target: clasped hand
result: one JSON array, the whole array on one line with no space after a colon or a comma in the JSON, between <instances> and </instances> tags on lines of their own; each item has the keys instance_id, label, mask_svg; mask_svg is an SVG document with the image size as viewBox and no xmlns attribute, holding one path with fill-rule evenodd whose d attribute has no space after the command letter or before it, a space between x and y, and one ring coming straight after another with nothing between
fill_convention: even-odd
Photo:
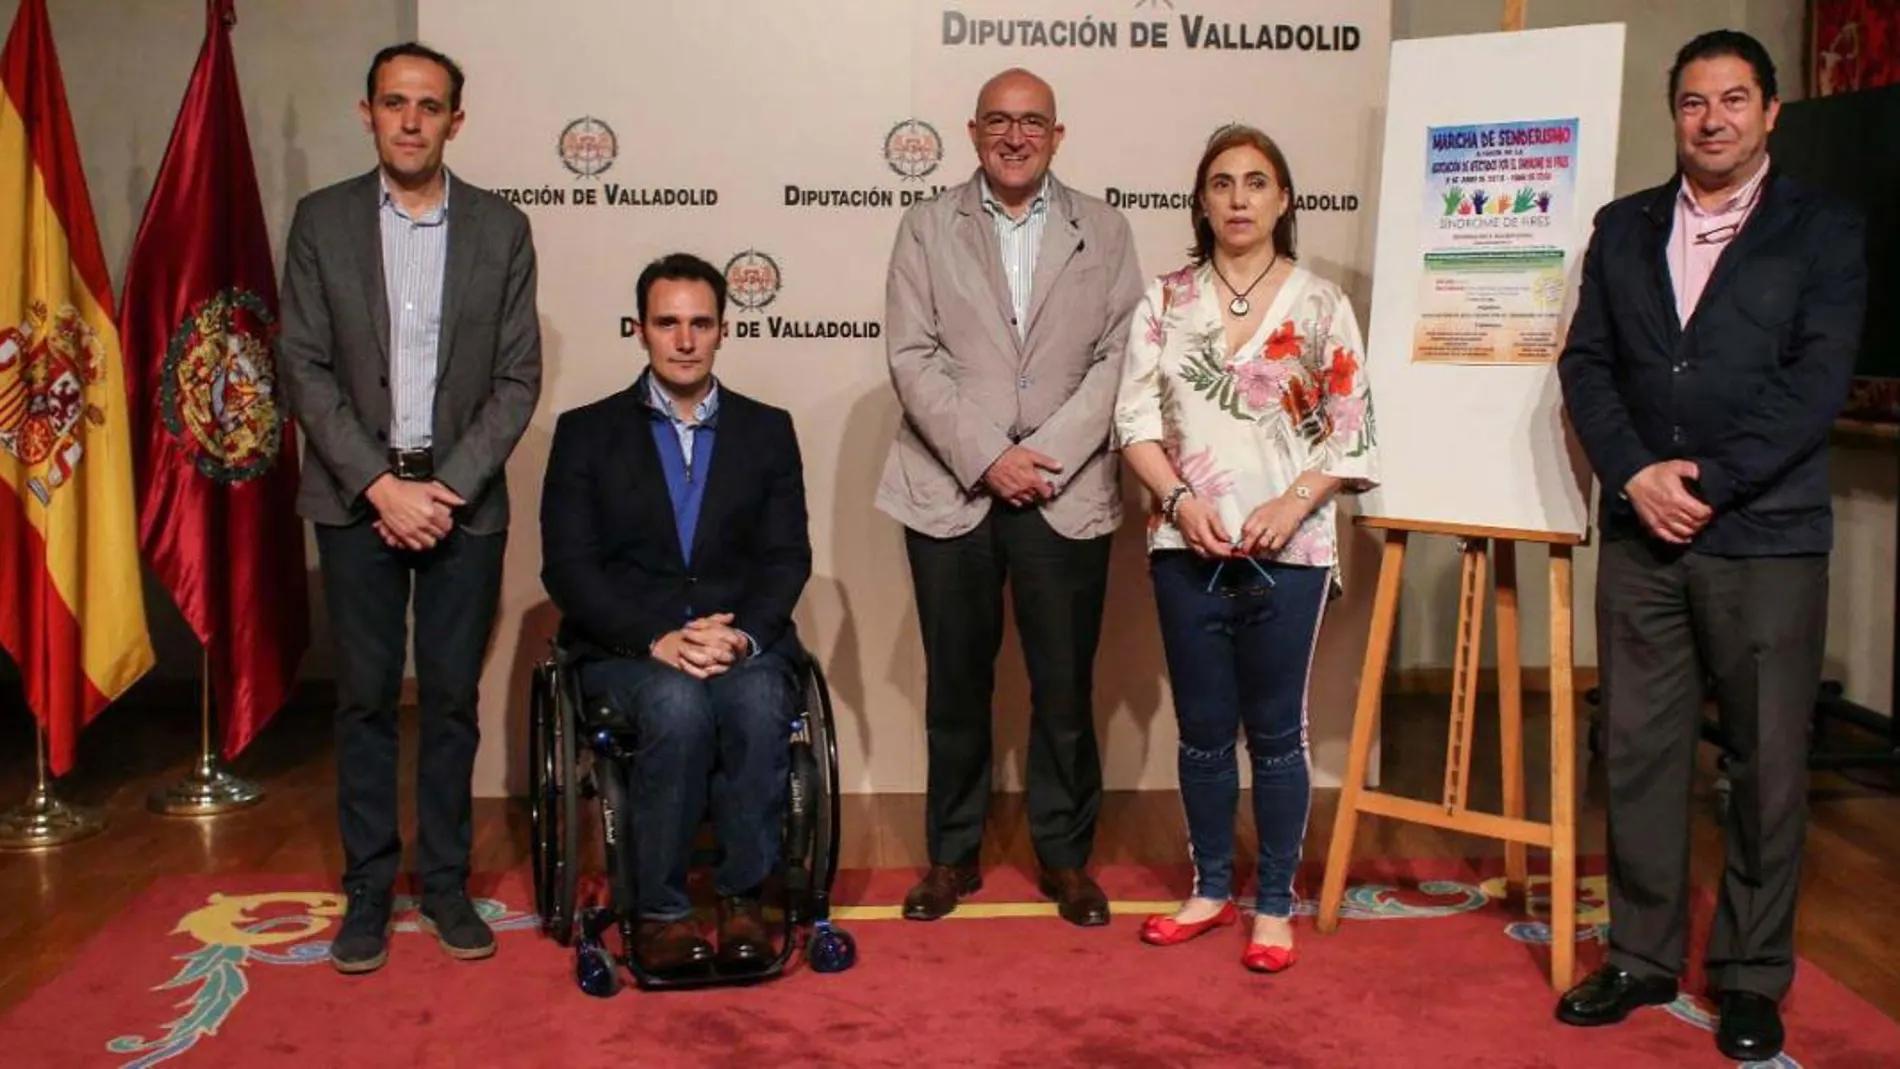
<instances>
[{"instance_id":1,"label":"clasped hand","mask_svg":"<svg viewBox=\"0 0 1900 1069\"><path fill-rule=\"evenodd\" d=\"M440 482L404 481L387 472L370 485L366 495L378 514L374 528L390 547L418 551L431 549L454 529L453 510L467 502Z\"/></svg>"},{"instance_id":2,"label":"clasped hand","mask_svg":"<svg viewBox=\"0 0 1900 1069\"><path fill-rule=\"evenodd\" d=\"M718 613L691 621L685 627L666 634L655 645L652 652L654 658L695 678L703 680L724 673L740 660L750 655L751 643L747 635L731 627L734 617L732 613Z\"/></svg>"},{"instance_id":3,"label":"clasped hand","mask_svg":"<svg viewBox=\"0 0 1900 1069\"><path fill-rule=\"evenodd\" d=\"M1243 523L1238 541L1228 532L1213 507L1193 496L1182 498L1176 510L1176 525L1193 551L1203 557L1222 558L1269 555L1283 549L1309 513L1305 503L1297 498L1277 497L1255 508Z\"/></svg>"},{"instance_id":4,"label":"clasped hand","mask_svg":"<svg viewBox=\"0 0 1900 1069\"><path fill-rule=\"evenodd\" d=\"M1624 492L1647 530L1662 541L1677 545L1687 545L1713 517L1713 509L1691 492L1686 482L1699 478L1699 466L1688 460L1668 460L1652 464L1638 472L1625 487Z\"/></svg>"},{"instance_id":5,"label":"clasped hand","mask_svg":"<svg viewBox=\"0 0 1900 1069\"><path fill-rule=\"evenodd\" d=\"M1052 458L1020 445L1014 445L997 458L984 474L983 482L993 495L1019 507L1052 498L1057 491L1043 473L1061 473L1062 465Z\"/></svg>"}]
</instances>

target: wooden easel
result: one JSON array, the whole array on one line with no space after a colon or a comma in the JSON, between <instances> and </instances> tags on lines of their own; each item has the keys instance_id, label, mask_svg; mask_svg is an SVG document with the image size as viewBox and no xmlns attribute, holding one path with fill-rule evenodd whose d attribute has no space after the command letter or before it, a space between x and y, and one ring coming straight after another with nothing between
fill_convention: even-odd
<instances>
[{"instance_id":1,"label":"wooden easel","mask_svg":"<svg viewBox=\"0 0 1900 1069\"><path fill-rule=\"evenodd\" d=\"M1360 526L1384 531L1384 542L1343 787L1322 886L1317 927L1322 933L1335 931L1360 814L1364 813L1505 841L1507 893L1530 905L1526 846L1550 849L1551 982L1559 991L1570 986L1574 965L1576 920L1575 701L1572 672L1572 549L1583 540L1577 536L1382 518L1360 518ZM1365 785L1370 754L1378 727L1408 537L1414 533L1458 538L1462 557L1458 624L1444 788L1436 804L1367 789ZM1550 820L1536 823L1525 819L1522 694L1515 550L1520 542L1548 543L1550 556ZM1489 564L1495 567L1498 627L1498 679L1502 768L1502 814L1476 812L1467 807Z\"/></svg>"}]
</instances>

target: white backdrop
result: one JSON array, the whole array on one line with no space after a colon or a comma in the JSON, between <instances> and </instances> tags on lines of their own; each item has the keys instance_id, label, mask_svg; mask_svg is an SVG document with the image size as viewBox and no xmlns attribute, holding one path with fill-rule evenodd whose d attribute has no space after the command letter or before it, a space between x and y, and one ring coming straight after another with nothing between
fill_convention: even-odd
<instances>
[{"instance_id":1,"label":"white backdrop","mask_svg":"<svg viewBox=\"0 0 1900 1069\"><path fill-rule=\"evenodd\" d=\"M1390 27L1386 0L1040 0L949 0L887 4L841 0L740 0L630 4L612 0L516 0L419 0L420 37L465 66L467 123L449 151L449 165L476 185L515 191L535 224L547 368L541 407L508 469L516 515L506 566L502 614L482 689L484 733L476 790L485 796L523 789L526 676L557 620L539 583L538 493L558 413L623 388L644 364L637 342L622 336L640 267L668 250L694 251L748 284L734 293L759 308L734 307L718 373L734 388L790 409L800 432L812 518L815 573L797 617L802 637L825 661L838 707L845 787L853 791L921 791L924 783L923 671L900 529L872 507L873 491L897 420L880 335L886 260L903 203L965 180L976 166L965 127L982 81L1007 66L1026 65L1052 82L1068 134L1054 169L1068 184L1122 206L1134 228L1145 274L1177 268L1192 237L1184 200L1202 144L1215 126L1238 119L1261 126L1284 145L1301 194L1300 249L1304 263L1348 287L1363 323ZM1107 784L1111 789L1173 786L1175 735L1142 551L1135 497L1118 541L1096 691ZM1343 758L1371 575L1362 565L1348 597L1333 606L1316 678L1313 723L1317 781L1336 782ZM998 669L998 786L1019 787L1027 691L1011 631Z\"/></svg>"}]
</instances>

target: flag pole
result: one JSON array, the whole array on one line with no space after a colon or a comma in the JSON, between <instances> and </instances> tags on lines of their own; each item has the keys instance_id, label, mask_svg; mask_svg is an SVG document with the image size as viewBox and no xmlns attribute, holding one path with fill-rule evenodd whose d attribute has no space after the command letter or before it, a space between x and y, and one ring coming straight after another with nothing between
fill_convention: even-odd
<instances>
[{"instance_id":1,"label":"flag pole","mask_svg":"<svg viewBox=\"0 0 1900 1069\"><path fill-rule=\"evenodd\" d=\"M148 798L148 809L157 814L172 816L213 816L255 805L264 799L264 791L259 785L231 774L218 758L212 742L210 669L209 652L205 649L201 659L201 750L197 763L185 778L169 787L155 790Z\"/></svg>"},{"instance_id":2,"label":"flag pole","mask_svg":"<svg viewBox=\"0 0 1900 1069\"><path fill-rule=\"evenodd\" d=\"M104 830L106 820L94 810L70 805L58 799L48 775L43 727L35 720L35 748L38 768L34 788L24 804L0 814L0 850L37 850L55 847L90 837Z\"/></svg>"}]
</instances>

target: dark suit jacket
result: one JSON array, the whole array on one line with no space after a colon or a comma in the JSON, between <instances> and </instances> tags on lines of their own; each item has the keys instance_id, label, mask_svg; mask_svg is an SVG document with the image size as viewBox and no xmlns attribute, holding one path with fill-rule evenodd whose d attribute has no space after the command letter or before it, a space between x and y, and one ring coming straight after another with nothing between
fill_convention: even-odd
<instances>
[{"instance_id":1,"label":"dark suit jacket","mask_svg":"<svg viewBox=\"0 0 1900 1069\"><path fill-rule=\"evenodd\" d=\"M286 397L308 440L298 498L300 514L318 524L343 525L364 519L371 511L362 493L386 470L391 401L388 373L390 328L378 213L381 186L376 170L304 196L298 205L288 240L277 353ZM536 299L536 261L528 217L503 199L452 175L448 206L448 234L432 434L436 478L469 502L455 517L471 533L490 534L506 529L509 513L503 465L529 422L540 392L541 348Z\"/></svg>"},{"instance_id":2,"label":"dark suit jacket","mask_svg":"<svg viewBox=\"0 0 1900 1069\"><path fill-rule=\"evenodd\" d=\"M1558 367L1569 417L1602 484L1600 525L1605 539L1647 536L1622 489L1639 470L1658 460L1684 458L1699 465L1699 492L1716 513L1690 548L1715 555L1748 556L1829 552L1832 546L1832 508L1826 456L1830 426L1846 400L1861 339L1866 296L1864 222L1851 205L1772 172L1742 230L1726 246L1688 324L1679 323L1666 254L1680 179L1612 202L1599 212L1585 259L1580 299Z\"/></svg>"},{"instance_id":3,"label":"dark suit jacket","mask_svg":"<svg viewBox=\"0 0 1900 1069\"><path fill-rule=\"evenodd\" d=\"M651 642L686 623L688 606L695 617L731 611L735 627L750 634L763 650L794 650L796 639L791 617L812 569L800 449L788 412L754 401L721 384L713 452L688 566L681 544L652 426L662 418L650 408L646 372L629 389L561 415L557 422L541 503L543 584L562 615L561 641L578 655L646 656Z\"/></svg>"}]
</instances>

